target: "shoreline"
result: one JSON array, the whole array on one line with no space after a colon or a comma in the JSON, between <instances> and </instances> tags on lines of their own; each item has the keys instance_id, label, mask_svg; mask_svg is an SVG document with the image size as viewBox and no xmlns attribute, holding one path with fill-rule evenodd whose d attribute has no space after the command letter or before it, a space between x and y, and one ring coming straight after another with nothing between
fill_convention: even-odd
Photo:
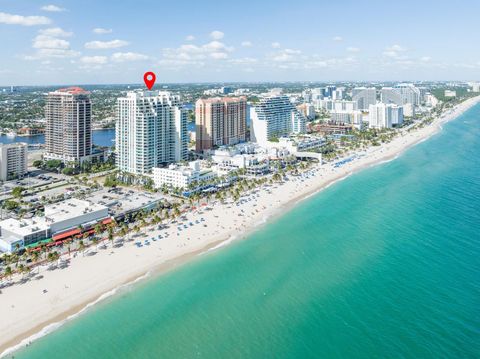
<instances>
[{"instance_id":1,"label":"shoreline","mask_svg":"<svg viewBox=\"0 0 480 359\"><path fill-rule=\"evenodd\" d=\"M312 173L307 179L292 178L281 185L270 186L268 190L261 189L256 197L250 194L244 197L255 197L240 207L228 204L216 204L211 211L187 214L188 222L205 216L208 227L193 226L181 231L182 237L175 236L177 225L172 224L168 230L158 231L154 229L149 233L171 233L168 238L154 243L148 248L135 248L129 241L121 248L108 248L92 256L83 256L72 259L72 265L65 269L48 272L44 269L42 273L45 277L39 281L31 281L26 284L5 288L0 296L0 317L3 321L0 325L0 357L10 354L31 342L55 330L64 324L87 311L96 304L113 296L124 288L128 288L140 281L156 278L190 261L195 257L213 252L239 240L245 239L261 227L273 221L310 197L362 170L394 160L410 148L426 140L440 131L443 124L456 118L480 101L480 95L461 103L423 128L397 137L389 143L366 150L358 158L336 169L330 164L315 167L305 172ZM48 288L48 293L42 293L42 288ZM258 211L261 205L263 209Z\"/></svg>"}]
</instances>

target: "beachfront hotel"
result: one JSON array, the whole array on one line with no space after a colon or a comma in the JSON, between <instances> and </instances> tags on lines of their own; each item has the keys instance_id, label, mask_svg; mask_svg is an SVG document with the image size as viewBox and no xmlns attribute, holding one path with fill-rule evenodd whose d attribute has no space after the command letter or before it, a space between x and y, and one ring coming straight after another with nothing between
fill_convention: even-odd
<instances>
[{"instance_id":1,"label":"beachfront hotel","mask_svg":"<svg viewBox=\"0 0 480 359\"><path fill-rule=\"evenodd\" d=\"M363 115L361 111L357 110L337 110L333 111L330 111L330 119L333 123L338 124L350 124L354 127L361 129L363 121Z\"/></svg>"},{"instance_id":2,"label":"beachfront hotel","mask_svg":"<svg viewBox=\"0 0 480 359\"><path fill-rule=\"evenodd\" d=\"M370 105L369 110L369 128L390 128L394 125L399 125L403 123L403 107L392 104L378 103L374 105Z\"/></svg>"},{"instance_id":3,"label":"beachfront hotel","mask_svg":"<svg viewBox=\"0 0 480 359\"><path fill-rule=\"evenodd\" d=\"M370 105L376 104L376 88L372 87L371 88L361 87L356 87L352 89L352 100L356 102L358 110L368 110Z\"/></svg>"},{"instance_id":4,"label":"beachfront hotel","mask_svg":"<svg viewBox=\"0 0 480 359\"><path fill-rule=\"evenodd\" d=\"M381 102L386 103L392 103L401 106L407 104L411 104L412 106L416 106L420 105L422 98L420 89L411 84L399 84L394 87L383 87L380 92L381 98Z\"/></svg>"},{"instance_id":5,"label":"beachfront hotel","mask_svg":"<svg viewBox=\"0 0 480 359\"><path fill-rule=\"evenodd\" d=\"M12 143L10 144L0 144L0 181L5 181L17 178L23 177L27 172L28 151L27 149L28 147L26 143Z\"/></svg>"},{"instance_id":6,"label":"beachfront hotel","mask_svg":"<svg viewBox=\"0 0 480 359\"><path fill-rule=\"evenodd\" d=\"M172 164L165 168L153 168L152 175L152 180L153 178L155 188L161 188L165 186L169 188L176 188L187 189L190 185L199 183L209 181L216 177L216 173L209 169L202 170L200 167L200 161L192 161L188 166L184 166L176 164Z\"/></svg>"},{"instance_id":7,"label":"beachfront hotel","mask_svg":"<svg viewBox=\"0 0 480 359\"><path fill-rule=\"evenodd\" d=\"M45 159L56 159L66 162L82 162L89 158L92 153L91 103L89 93L83 89L78 87L70 87L47 93L45 112L46 123L45 138Z\"/></svg>"},{"instance_id":8,"label":"beachfront hotel","mask_svg":"<svg viewBox=\"0 0 480 359\"><path fill-rule=\"evenodd\" d=\"M358 109L358 106L356 101L339 100L325 99L321 99L314 102L314 104L315 110L319 111L323 109L330 111L354 111Z\"/></svg>"},{"instance_id":9,"label":"beachfront hotel","mask_svg":"<svg viewBox=\"0 0 480 359\"><path fill-rule=\"evenodd\" d=\"M306 129L306 118L291 102L287 96L283 95L268 95L260 99L260 102L251 108L250 116L251 120L251 140L264 147L269 141L277 139L283 136L287 136L291 134L298 134L305 133Z\"/></svg>"},{"instance_id":10,"label":"beachfront hotel","mask_svg":"<svg viewBox=\"0 0 480 359\"><path fill-rule=\"evenodd\" d=\"M119 170L138 175L143 175L151 173L153 167L160 167L172 163L187 159L188 134L187 127L187 112L182 106L179 95L173 95L168 92L144 91L131 91L124 97L117 99L116 112L116 164Z\"/></svg>"},{"instance_id":11,"label":"beachfront hotel","mask_svg":"<svg viewBox=\"0 0 480 359\"><path fill-rule=\"evenodd\" d=\"M216 98L202 99L197 100L195 107L196 135L196 151L201 152L218 146L227 145L232 145L246 141L246 118L247 104L246 97L214 97Z\"/></svg>"}]
</instances>

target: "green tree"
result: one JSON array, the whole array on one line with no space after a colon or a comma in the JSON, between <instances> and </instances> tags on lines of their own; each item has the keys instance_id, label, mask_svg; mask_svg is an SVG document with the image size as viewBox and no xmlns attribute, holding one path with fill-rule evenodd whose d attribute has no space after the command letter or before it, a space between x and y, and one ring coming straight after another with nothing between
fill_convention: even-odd
<instances>
[{"instance_id":1,"label":"green tree","mask_svg":"<svg viewBox=\"0 0 480 359\"><path fill-rule=\"evenodd\" d=\"M19 186L12 189L12 195L13 197L18 199L22 198L22 195L26 188Z\"/></svg>"}]
</instances>

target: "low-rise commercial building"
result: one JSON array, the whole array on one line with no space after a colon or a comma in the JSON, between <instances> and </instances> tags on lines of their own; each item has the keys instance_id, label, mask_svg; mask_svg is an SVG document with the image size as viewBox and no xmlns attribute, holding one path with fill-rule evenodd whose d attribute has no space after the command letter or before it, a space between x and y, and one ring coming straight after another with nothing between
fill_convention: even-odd
<instances>
[{"instance_id":1,"label":"low-rise commercial building","mask_svg":"<svg viewBox=\"0 0 480 359\"><path fill-rule=\"evenodd\" d=\"M55 241L63 240L82 233L84 229L93 228L98 222L110 219L108 207L88 201L73 198L68 200L54 204L45 206L45 216L28 219L8 219L0 222L0 251L11 252L37 242L44 239L51 238Z\"/></svg>"}]
</instances>

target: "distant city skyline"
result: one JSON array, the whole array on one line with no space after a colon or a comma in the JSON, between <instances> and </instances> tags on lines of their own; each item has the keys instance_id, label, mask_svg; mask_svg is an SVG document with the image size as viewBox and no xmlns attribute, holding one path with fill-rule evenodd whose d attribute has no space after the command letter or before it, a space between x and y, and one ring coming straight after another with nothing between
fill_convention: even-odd
<instances>
[{"instance_id":1,"label":"distant city skyline","mask_svg":"<svg viewBox=\"0 0 480 359\"><path fill-rule=\"evenodd\" d=\"M65 0L54 1L21 0L4 2L0 9L0 32L3 55L0 59L0 86L86 84L141 83L144 71L155 71L158 83L186 82L317 81L474 80L480 80L480 50L477 45L479 2L464 0L455 4L445 1L406 1L392 3L370 0L359 2L347 0L340 3L309 0L289 1L246 1L238 3L186 1L160 2L141 0L131 3L86 0L81 2Z\"/></svg>"}]
</instances>

